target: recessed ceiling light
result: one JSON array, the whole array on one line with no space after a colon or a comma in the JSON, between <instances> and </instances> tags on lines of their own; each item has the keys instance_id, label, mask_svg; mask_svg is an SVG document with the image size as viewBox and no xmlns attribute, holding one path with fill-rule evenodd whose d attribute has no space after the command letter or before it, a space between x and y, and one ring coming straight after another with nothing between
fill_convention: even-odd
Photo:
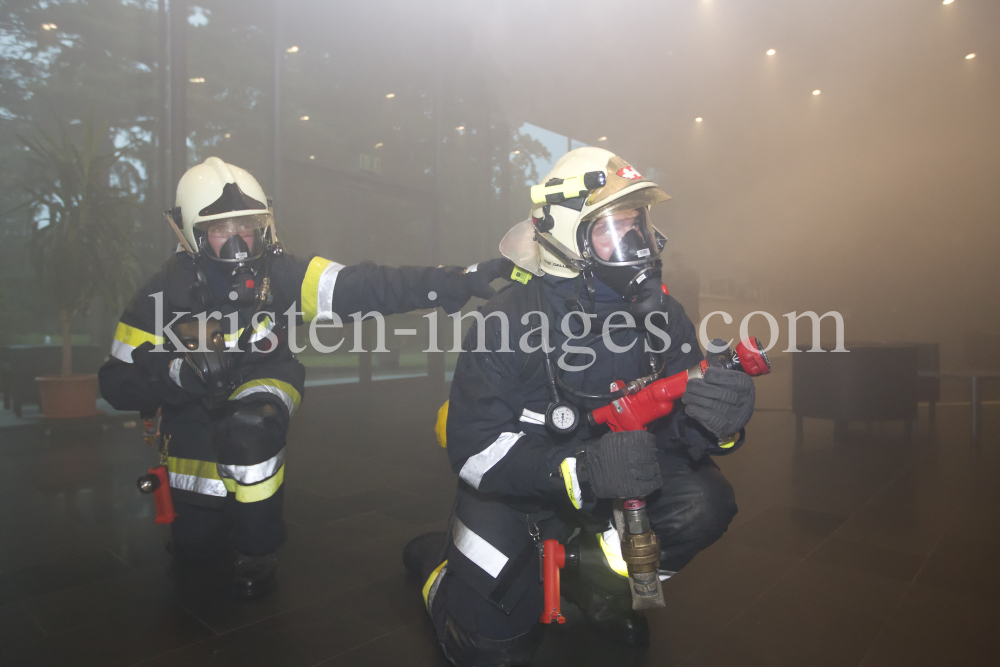
<instances>
[{"instance_id":1,"label":"recessed ceiling light","mask_svg":"<svg viewBox=\"0 0 1000 667\"><path fill-rule=\"evenodd\" d=\"M384 96L388 99L391 99L395 97L395 94L393 93L389 93Z\"/></svg>"},{"instance_id":2,"label":"recessed ceiling light","mask_svg":"<svg viewBox=\"0 0 1000 667\"><path fill-rule=\"evenodd\" d=\"M286 50L287 53L296 53L299 51L299 47L294 45L289 47Z\"/></svg>"},{"instance_id":3,"label":"recessed ceiling light","mask_svg":"<svg viewBox=\"0 0 1000 667\"><path fill-rule=\"evenodd\" d=\"M316 155L310 155L309 158L311 160L315 160Z\"/></svg>"},{"instance_id":4,"label":"recessed ceiling light","mask_svg":"<svg viewBox=\"0 0 1000 667\"><path fill-rule=\"evenodd\" d=\"M379 142L375 144L375 148L380 148L384 145L383 142Z\"/></svg>"},{"instance_id":5,"label":"recessed ceiling light","mask_svg":"<svg viewBox=\"0 0 1000 667\"><path fill-rule=\"evenodd\" d=\"M703 118L701 117L696 117L695 122L699 123L703 122Z\"/></svg>"},{"instance_id":6,"label":"recessed ceiling light","mask_svg":"<svg viewBox=\"0 0 1000 667\"><path fill-rule=\"evenodd\" d=\"M515 150L511 152L511 155L519 155L520 153L520 151L519 150Z\"/></svg>"},{"instance_id":7,"label":"recessed ceiling light","mask_svg":"<svg viewBox=\"0 0 1000 667\"><path fill-rule=\"evenodd\" d=\"M598 141L606 141L607 139L606 135L598 138Z\"/></svg>"},{"instance_id":8,"label":"recessed ceiling light","mask_svg":"<svg viewBox=\"0 0 1000 667\"><path fill-rule=\"evenodd\" d=\"M772 48L768 50L767 51L766 53L768 56L772 56L776 54L776 50Z\"/></svg>"},{"instance_id":9,"label":"recessed ceiling light","mask_svg":"<svg viewBox=\"0 0 1000 667\"><path fill-rule=\"evenodd\" d=\"M817 96L821 94L821 90L817 89L812 92L813 96Z\"/></svg>"},{"instance_id":10,"label":"recessed ceiling light","mask_svg":"<svg viewBox=\"0 0 1000 667\"><path fill-rule=\"evenodd\" d=\"M953 0L943 0L942 4L944 5L948 5L953 3L955 1Z\"/></svg>"},{"instance_id":11,"label":"recessed ceiling light","mask_svg":"<svg viewBox=\"0 0 1000 667\"><path fill-rule=\"evenodd\" d=\"M57 25L53 23L45 23L41 25L42 29L48 31L57 29Z\"/></svg>"},{"instance_id":12,"label":"recessed ceiling light","mask_svg":"<svg viewBox=\"0 0 1000 667\"><path fill-rule=\"evenodd\" d=\"M458 131L463 131L465 130L465 126L464 125L460 125L455 128Z\"/></svg>"},{"instance_id":13,"label":"recessed ceiling light","mask_svg":"<svg viewBox=\"0 0 1000 667\"><path fill-rule=\"evenodd\" d=\"M224 138L228 139L231 138L231 133L228 132L224 134Z\"/></svg>"},{"instance_id":14,"label":"recessed ceiling light","mask_svg":"<svg viewBox=\"0 0 1000 667\"><path fill-rule=\"evenodd\" d=\"M976 54L974 53L969 53L965 58L965 59L970 60L976 57Z\"/></svg>"},{"instance_id":15,"label":"recessed ceiling light","mask_svg":"<svg viewBox=\"0 0 1000 667\"><path fill-rule=\"evenodd\" d=\"M307 121L311 118L307 115L304 115L300 117L301 122L302 121Z\"/></svg>"},{"instance_id":16,"label":"recessed ceiling light","mask_svg":"<svg viewBox=\"0 0 1000 667\"><path fill-rule=\"evenodd\" d=\"M192 83L204 83L206 78L202 77L191 77L193 78L189 78L189 82Z\"/></svg>"}]
</instances>

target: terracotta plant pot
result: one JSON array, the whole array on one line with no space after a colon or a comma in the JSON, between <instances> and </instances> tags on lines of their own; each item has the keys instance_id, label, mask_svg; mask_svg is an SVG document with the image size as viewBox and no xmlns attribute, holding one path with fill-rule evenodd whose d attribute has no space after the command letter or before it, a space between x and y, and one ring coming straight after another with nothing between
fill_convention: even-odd
<instances>
[{"instance_id":1,"label":"terracotta plant pot","mask_svg":"<svg viewBox=\"0 0 1000 667\"><path fill-rule=\"evenodd\" d=\"M47 418L63 418L88 417L102 414L96 407L97 383L97 374L65 376L56 376L36 377L41 397L42 415Z\"/></svg>"}]
</instances>

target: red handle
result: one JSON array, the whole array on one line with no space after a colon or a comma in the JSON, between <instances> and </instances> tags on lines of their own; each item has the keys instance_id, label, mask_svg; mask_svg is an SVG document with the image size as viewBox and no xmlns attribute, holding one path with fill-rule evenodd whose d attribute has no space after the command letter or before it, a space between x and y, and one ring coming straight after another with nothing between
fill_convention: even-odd
<instances>
[{"instance_id":1,"label":"red handle","mask_svg":"<svg viewBox=\"0 0 1000 667\"><path fill-rule=\"evenodd\" d=\"M540 619L541 623L550 624L554 622L565 623L567 619L561 614L560 597L560 575L559 570L565 566L565 547L556 540L548 539L543 542L543 563L544 608Z\"/></svg>"},{"instance_id":2,"label":"red handle","mask_svg":"<svg viewBox=\"0 0 1000 667\"><path fill-rule=\"evenodd\" d=\"M149 473L155 475L159 480L159 484L153 494L154 501L156 509L156 516L155 523L160 524L171 523L176 519L177 515L173 507L169 484L168 472L165 466L149 469Z\"/></svg>"}]
</instances>

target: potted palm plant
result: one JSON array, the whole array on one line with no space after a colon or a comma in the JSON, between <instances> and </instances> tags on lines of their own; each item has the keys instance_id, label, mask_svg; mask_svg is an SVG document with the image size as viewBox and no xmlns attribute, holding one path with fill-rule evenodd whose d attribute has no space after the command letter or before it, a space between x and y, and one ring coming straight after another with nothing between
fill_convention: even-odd
<instances>
[{"instance_id":1,"label":"potted palm plant","mask_svg":"<svg viewBox=\"0 0 1000 667\"><path fill-rule=\"evenodd\" d=\"M31 233L28 249L39 289L58 313L62 338L61 375L36 378L40 388L43 416L60 418L96 415L97 375L72 375L72 327L75 319L84 315L96 300L103 300L115 310L133 289L137 272L130 245L138 213L137 185L142 180L134 165L124 159L127 148L101 152L101 144L108 139L107 128L96 132L92 118L80 126L81 142L71 140L69 128L61 126L58 139L37 125L33 137L19 137L27 149L26 156L30 164L24 189L30 197L26 203Z\"/></svg>"}]
</instances>

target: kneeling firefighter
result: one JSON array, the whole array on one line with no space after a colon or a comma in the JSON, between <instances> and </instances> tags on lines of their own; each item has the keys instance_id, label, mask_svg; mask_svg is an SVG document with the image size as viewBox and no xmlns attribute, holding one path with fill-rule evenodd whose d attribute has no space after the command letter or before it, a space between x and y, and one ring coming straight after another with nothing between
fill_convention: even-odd
<instances>
[{"instance_id":1,"label":"kneeling firefighter","mask_svg":"<svg viewBox=\"0 0 1000 667\"><path fill-rule=\"evenodd\" d=\"M456 504L449 532L421 535L406 545L404 563L422 581L425 601L445 654L457 666L527 664L542 636L543 593L537 544L556 538L575 554L576 566L563 571L562 592L609 639L632 646L648 642L647 619L635 610L610 499L646 497L648 522L659 541L659 579L664 581L724 533L737 510L732 488L710 457L740 448L754 406L754 384L744 373L712 367L688 382L683 401L645 430L612 433L581 416L623 395L608 392L613 381L650 381L696 367L703 358L692 323L662 284L659 254L666 240L649 222L650 206L671 198L617 155L588 146L567 153L532 193L532 218L511 229L500 248L524 272L480 310L484 316L469 330L457 365L446 414L446 446L451 465L459 477Z\"/></svg>"},{"instance_id":2,"label":"kneeling firefighter","mask_svg":"<svg viewBox=\"0 0 1000 667\"><path fill-rule=\"evenodd\" d=\"M271 208L262 188L248 172L213 157L187 171L178 182L175 208L166 213L181 243L177 253L140 289L120 318L110 357L99 372L101 394L118 410L137 410L147 416L160 410L170 490L176 514L168 547L177 561L225 563L234 553L232 591L237 597L254 597L268 591L274 579L277 549L287 537L282 511L287 429L304 393L305 370L288 349L288 313L295 312L296 322L346 320L352 313L377 311L385 315L438 306L454 313L474 294L488 299L494 293L488 282L511 265L505 258L479 264L474 272L459 268L383 267L368 262L349 267L316 256L305 260L284 253L277 242Z\"/></svg>"}]
</instances>

